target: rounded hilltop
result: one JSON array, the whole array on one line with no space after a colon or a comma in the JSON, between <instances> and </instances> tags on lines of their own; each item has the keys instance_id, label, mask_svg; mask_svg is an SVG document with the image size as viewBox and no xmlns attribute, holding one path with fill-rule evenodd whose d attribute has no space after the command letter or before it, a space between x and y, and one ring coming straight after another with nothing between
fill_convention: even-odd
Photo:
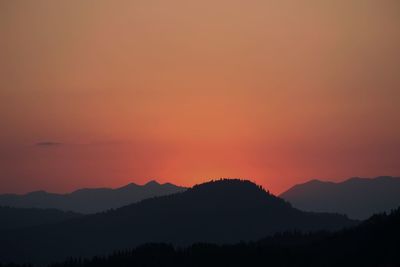
<instances>
[{"instance_id":1,"label":"rounded hilltop","mask_svg":"<svg viewBox=\"0 0 400 267\"><path fill-rule=\"evenodd\" d=\"M214 188L223 187L228 187L233 188L237 187L250 189L254 190L255 189L265 192L269 194L269 191L264 189L261 185L258 185L250 180L237 178L219 178L221 179L212 180L199 184L194 185L191 189L196 189L198 190L204 188L209 188L216 187Z\"/></svg>"}]
</instances>

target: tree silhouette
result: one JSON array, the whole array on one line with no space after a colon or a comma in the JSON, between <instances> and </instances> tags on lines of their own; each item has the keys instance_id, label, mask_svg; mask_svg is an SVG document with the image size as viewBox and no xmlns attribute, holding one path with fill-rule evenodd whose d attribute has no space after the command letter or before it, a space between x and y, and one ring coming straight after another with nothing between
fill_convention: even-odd
<instances>
[{"instance_id":1,"label":"tree silhouette","mask_svg":"<svg viewBox=\"0 0 400 267\"><path fill-rule=\"evenodd\" d=\"M400 256L398 252L400 241L400 207L389 215L383 214L376 215L356 227L340 231L336 233L321 232L315 233L283 232L256 242L242 242L232 245L222 245L202 243L195 244L185 248L177 248L170 244L156 243L151 243L129 250L122 250L105 257L94 257L90 259L70 259L62 263L53 264L48 267L125 267L144 266L148 267L165 266L184 267L191 266L195 267L206 266L216 267L225 266L237 267L242 266L279 266L283 267L344 266L365 266L369 267L390 266L400 266ZM28 267L28 265L0 265L0 267Z\"/></svg>"}]
</instances>

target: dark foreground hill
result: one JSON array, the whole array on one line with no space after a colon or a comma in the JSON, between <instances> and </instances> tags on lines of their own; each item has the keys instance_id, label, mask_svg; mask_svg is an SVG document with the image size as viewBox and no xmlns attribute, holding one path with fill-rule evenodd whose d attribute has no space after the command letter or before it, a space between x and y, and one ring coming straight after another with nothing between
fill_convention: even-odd
<instances>
[{"instance_id":1,"label":"dark foreground hill","mask_svg":"<svg viewBox=\"0 0 400 267\"><path fill-rule=\"evenodd\" d=\"M386 212L399 206L400 204L400 178L384 176L372 179L360 178L352 178L340 183L326 182L315 180L310 181L306 183L297 185L280 195L280 197L288 201L296 208L307 211L324 212L331 212L345 214L354 219L365 219L377 213Z\"/></svg>"},{"instance_id":2,"label":"dark foreground hill","mask_svg":"<svg viewBox=\"0 0 400 267\"><path fill-rule=\"evenodd\" d=\"M24 195L8 194L0 195L0 206L6 206L22 208L30 208L57 209L65 211L72 211L86 214L100 212L113 208L117 208L140 201L147 198L166 195L184 191L186 188L173 185L169 183L160 184L155 181L151 181L144 185L139 185L132 183L117 189L103 188L92 188L82 189L66 194L58 194L41 191L32 192Z\"/></svg>"},{"instance_id":3,"label":"dark foreground hill","mask_svg":"<svg viewBox=\"0 0 400 267\"><path fill-rule=\"evenodd\" d=\"M22 208L0 207L0 230L7 230L26 227L35 226L46 224L50 224L59 222L82 216L81 214L71 212L67 212L51 209L38 209Z\"/></svg>"},{"instance_id":4,"label":"dark foreground hill","mask_svg":"<svg viewBox=\"0 0 400 267\"><path fill-rule=\"evenodd\" d=\"M284 231L297 230L302 231L335 230L356 224L345 216L333 214L305 212L292 208L290 204L270 194L258 186L248 181L234 180L221 180L195 186L182 193L150 199L118 209L95 215L90 215L53 225L0 233L0 261L48 262L63 259L69 257L100 255L150 242L162 242L185 246L196 242L231 243L242 241L256 240L264 236Z\"/></svg>"},{"instance_id":5,"label":"dark foreground hill","mask_svg":"<svg viewBox=\"0 0 400 267\"><path fill-rule=\"evenodd\" d=\"M223 266L238 267L268 266L293 267L338 267L381 267L400 266L399 246L400 242L400 208L389 215L377 215L356 227L336 233L317 233L311 234L289 233L276 235L256 242L244 243L238 243L233 245L197 244L181 249L165 244L149 244L138 247L132 250L119 251L107 257L95 257L90 260L72 259L63 263L51 265L51 267L113 267L117 266L176 267L200 266L217 267Z\"/></svg>"}]
</instances>

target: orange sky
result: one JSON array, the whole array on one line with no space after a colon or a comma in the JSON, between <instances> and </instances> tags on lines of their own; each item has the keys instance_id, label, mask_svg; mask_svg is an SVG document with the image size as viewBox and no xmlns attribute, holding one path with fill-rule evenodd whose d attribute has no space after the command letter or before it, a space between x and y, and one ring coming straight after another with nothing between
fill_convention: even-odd
<instances>
[{"instance_id":1,"label":"orange sky","mask_svg":"<svg viewBox=\"0 0 400 267\"><path fill-rule=\"evenodd\" d=\"M400 175L400 2L396 0L280 1L211 0L195 1L174 0L124 1L15 1L0 1L0 192L24 192L40 189L63 192L81 187L120 186L129 182L142 183L150 179L188 185L219 177L239 177L252 179L277 194L294 184L313 178L340 180L353 176ZM50 141L60 143L53 146L36 144Z\"/></svg>"}]
</instances>

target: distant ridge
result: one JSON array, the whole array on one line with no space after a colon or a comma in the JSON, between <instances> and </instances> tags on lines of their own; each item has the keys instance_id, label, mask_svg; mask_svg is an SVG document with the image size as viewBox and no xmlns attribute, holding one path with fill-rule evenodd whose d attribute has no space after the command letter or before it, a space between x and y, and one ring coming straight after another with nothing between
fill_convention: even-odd
<instances>
[{"instance_id":1,"label":"distant ridge","mask_svg":"<svg viewBox=\"0 0 400 267\"><path fill-rule=\"evenodd\" d=\"M142 185L131 183L116 189L106 188L84 188L65 194L61 194L49 193L45 191L37 191L28 193L23 195L11 194L6 194L0 195L0 206L6 206L20 208L29 208L56 209L64 211L70 211L87 214L105 211L110 209L117 208L140 201L147 198L166 195L184 191L187 188L174 185L170 183L161 184L154 180Z\"/></svg>"},{"instance_id":2,"label":"distant ridge","mask_svg":"<svg viewBox=\"0 0 400 267\"><path fill-rule=\"evenodd\" d=\"M332 212L345 214L354 219L365 219L376 213L388 212L400 205L400 177L381 176L374 178L366 178L354 177L339 183L331 182L326 182L318 180L312 180L308 182L294 186L287 191L281 194L280 197L288 201L296 208L307 211L324 212Z\"/></svg>"},{"instance_id":3,"label":"distant ridge","mask_svg":"<svg viewBox=\"0 0 400 267\"><path fill-rule=\"evenodd\" d=\"M0 207L0 230L7 230L35 226L56 223L75 218L82 216L81 214L70 212L66 212L58 210L52 209L42 209L26 208L22 208Z\"/></svg>"},{"instance_id":4,"label":"distant ridge","mask_svg":"<svg viewBox=\"0 0 400 267\"><path fill-rule=\"evenodd\" d=\"M251 182L237 179L224 179L194 186L183 192L165 196L152 198L117 209L92 215L85 216L49 226L31 228L0 233L0 261L20 261L39 263L62 260L68 257L84 257L109 253L115 250L120 250L151 242L164 242L183 246L198 242L232 243L237 242L255 240L273 233L296 230L303 231L336 230L353 225L357 223L342 215L323 213L304 212L294 208L287 202L270 194L261 187ZM19 247L25 247L23 251L19 251Z\"/></svg>"}]
</instances>

